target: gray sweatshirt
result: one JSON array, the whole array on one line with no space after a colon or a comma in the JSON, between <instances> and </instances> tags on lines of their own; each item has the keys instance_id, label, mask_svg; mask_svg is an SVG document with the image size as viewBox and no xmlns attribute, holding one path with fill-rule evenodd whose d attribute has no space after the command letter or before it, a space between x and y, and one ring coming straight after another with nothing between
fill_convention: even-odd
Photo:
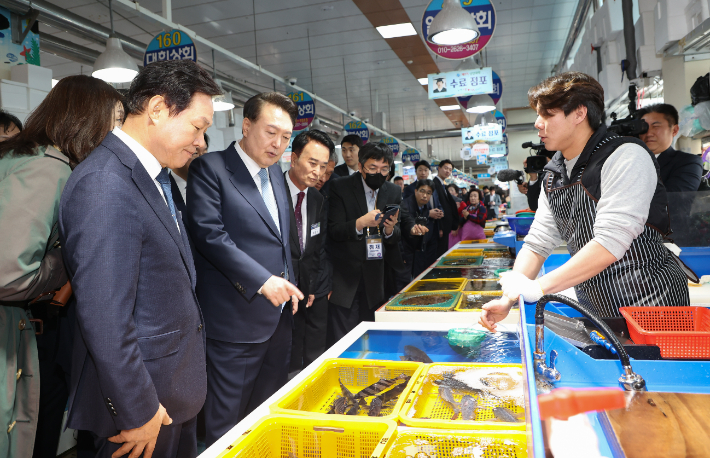
<instances>
[{"instance_id":1,"label":"gray sweatshirt","mask_svg":"<svg viewBox=\"0 0 710 458\"><path fill-rule=\"evenodd\" d=\"M623 257L635 238L643 232L650 206L657 185L657 174L652 158L641 146L630 143L621 145L611 154L602 167L601 176L601 196L597 206L597 211L594 226L594 240L615 256L617 260ZM562 240L554 220L546 194L544 190L540 193L538 210L523 247L546 258L561 244ZM568 177L579 157L564 161Z\"/></svg>"}]
</instances>

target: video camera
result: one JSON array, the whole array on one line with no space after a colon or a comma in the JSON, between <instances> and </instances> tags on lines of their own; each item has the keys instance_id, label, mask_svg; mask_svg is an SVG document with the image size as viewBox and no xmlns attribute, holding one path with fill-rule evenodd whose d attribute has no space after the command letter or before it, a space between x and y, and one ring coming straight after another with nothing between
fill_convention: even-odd
<instances>
[{"instance_id":1,"label":"video camera","mask_svg":"<svg viewBox=\"0 0 710 458\"><path fill-rule=\"evenodd\" d=\"M608 129L609 131L621 136L629 136L638 138L642 134L647 133L649 126L645 121L637 116L636 102L637 98L637 89L635 84L631 83L629 86L629 95L628 93L629 103L628 105L629 115L625 118L617 120L617 113L611 113L612 122Z\"/></svg>"},{"instance_id":2,"label":"video camera","mask_svg":"<svg viewBox=\"0 0 710 458\"><path fill-rule=\"evenodd\" d=\"M534 156L532 153L527 159L527 165L524 169L526 173L542 173L543 169L547 163L547 159L551 159L555 152L546 150L544 143L535 144L531 142L526 142L522 144L522 148L529 148L534 152Z\"/></svg>"}]
</instances>

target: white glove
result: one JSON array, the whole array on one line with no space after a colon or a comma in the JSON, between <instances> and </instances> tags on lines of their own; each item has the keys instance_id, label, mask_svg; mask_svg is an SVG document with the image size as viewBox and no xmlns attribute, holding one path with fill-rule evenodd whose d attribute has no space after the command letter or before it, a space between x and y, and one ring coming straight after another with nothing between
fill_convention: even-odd
<instances>
[{"instance_id":1,"label":"white glove","mask_svg":"<svg viewBox=\"0 0 710 458\"><path fill-rule=\"evenodd\" d=\"M537 302L544 294L544 293L538 281L530 279L521 273L512 271L501 273L499 283L501 284L503 291L503 295L512 300L517 300L519 296L523 297L524 301L529 302Z\"/></svg>"}]
</instances>

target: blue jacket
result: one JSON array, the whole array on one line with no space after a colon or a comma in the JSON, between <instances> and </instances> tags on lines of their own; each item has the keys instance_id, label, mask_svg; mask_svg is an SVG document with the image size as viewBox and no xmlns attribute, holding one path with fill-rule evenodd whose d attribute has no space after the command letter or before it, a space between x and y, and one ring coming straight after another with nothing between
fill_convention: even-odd
<instances>
[{"instance_id":1,"label":"blue jacket","mask_svg":"<svg viewBox=\"0 0 710 458\"><path fill-rule=\"evenodd\" d=\"M143 425L155 415L161 402L176 425L195 417L204 403L206 391L205 335L202 318L195 291L195 271L185 228L178 216L179 229L156 185L136 156L120 139L110 132L100 146L74 170L67 183L60 203L59 226L65 261L76 300L77 328L74 343L69 404L68 427L92 431L100 437L108 437Z\"/></svg>"},{"instance_id":2,"label":"blue jacket","mask_svg":"<svg viewBox=\"0 0 710 458\"><path fill-rule=\"evenodd\" d=\"M197 292L204 314L209 338L234 343L260 343L269 339L275 331L280 318L281 308L274 305L257 292L272 275L285 277L284 261L287 265L288 278L295 283L289 243L290 211L283 173L277 163L269 168L269 175L279 214L280 229L279 233L255 183L233 144L224 151L209 153L194 160L190 165L187 190L188 229L196 252Z\"/></svg>"}]
</instances>

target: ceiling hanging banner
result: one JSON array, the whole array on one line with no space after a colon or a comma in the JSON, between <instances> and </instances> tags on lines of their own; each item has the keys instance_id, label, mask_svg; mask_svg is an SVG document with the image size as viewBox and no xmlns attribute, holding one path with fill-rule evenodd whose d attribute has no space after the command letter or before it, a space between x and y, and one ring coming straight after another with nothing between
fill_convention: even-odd
<instances>
[{"instance_id":1,"label":"ceiling hanging banner","mask_svg":"<svg viewBox=\"0 0 710 458\"><path fill-rule=\"evenodd\" d=\"M369 129L365 124L360 121L351 121L344 126L344 130L345 130L347 134L351 134L358 135L362 140L365 145L369 139L370 134Z\"/></svg>"},{"instance_id":2,"label":"ceiling hanging banner","mask_svg":"<svg viewBox=\"0 0 710 458\"><path fill-rule=\"evenodd\" d=\"M293 128L293 132L298 132L303 130L310 126L315 116L315 105L313 99L307 94L303 92L293 92L288 94L288 97L297 105L298 111L296 122Z\"/></svg>"},{"instance_id":3,"label":"ceiling hanging banner","mask_svg":"<svg viewBox=\"0 0 710 458\"><path fill-rule=\"evenodd\" d=\"M502 129L502 133L506 133L505 132L507 125L507 121L505 115L501 112L497 110L494 113L496 121Z\"/></svg>"},{"instance_id":4,"label":"ceiling hanging banner","mask_svg":"<svg viewBox=\"0 0 710 458\"><path fill-rule=\"evenodd\" d=\"M492 83L493 89L489 94L493 100L496 105L502 96L503 88L502 82L499 76L493 70L492 75Z\"/></svg>"},{"instance_id":5,"label":"ceiling hanging banner","mask_svg":"<svg viewBox=\"0 0 710 458\"><path fill-rule=\"evenodd\" d=\"M402 157L402 161L404 162L409 161L413 163L415 163L420 160L420 155L418 151L412 148L408 148L403 152Z\"/></svg>"},{"instance_id":6,"label":"ceiling hanging banner","mask_svg":"<svg viewBox=\"0 0 710 458\"><path fill-rule=\"evenodd\" d=\"M462 137L462 142L465 144L480 141L488 141L492 142L497 141L502 141L502 131L501 126L496 123L494 124L489 124L484 126L480 125L475 125L471 127L461 129Z\"/></svg>"},{"instance_id":7,"label":"ceiling hanging banner","mask_svg":"<svg viewBox=\"0 0 710 458\"><path fill-rule=\"evenodd\" d=\"M492 69L488 67L483 68L463 71L455 71L428 75L428 93L429 99L435 99L466 96L467 98L474 95L491 93L493 89Z\"/></svg>"},{"instance_id":8,"label":"ceiling hanging banner","mask_svg":"<svg viewBox=\"0 0 710 458\"><path fill-rule=\"evenodd\" d=\"M398 154L400 149L400 146L398 142L395 138L391 137L386 137L381 140L381 142L387 144L385 145L389 146L392 151L394 156L397 157Z\"/></svg>"},{"instance_id":9,"label":"ceiling hanging banner","mask_svg":"<svg viewBox=\"0 0 710 458\"><path fill-rule=\"evenodd\" d=\"M460 0L462 7L472 15L478 26L481 36L467 43L451 46L434 44L427 41L429 27L433 19L442 9L443 0L432 0L425 10L422 20L422 33L425 42L435 54L446 59L459 60L469 57L481 51L490 41L493 35L497 19L494 6L490 0Z\"/></svg>"},{"instance_id":10,"label":"ceiling hanging banner","mask_svg":"<svg viewBox=\"0 0 710 458\"><path fill-rule=\"evenodd\" d=\"M197 63L197 53L195 45L189 36L183 31L173 29L167 32L162 32L155 36L147 46L144 56L144 66L155 62L175 60L191 60Z\"/></svg>"}]
</instances>

